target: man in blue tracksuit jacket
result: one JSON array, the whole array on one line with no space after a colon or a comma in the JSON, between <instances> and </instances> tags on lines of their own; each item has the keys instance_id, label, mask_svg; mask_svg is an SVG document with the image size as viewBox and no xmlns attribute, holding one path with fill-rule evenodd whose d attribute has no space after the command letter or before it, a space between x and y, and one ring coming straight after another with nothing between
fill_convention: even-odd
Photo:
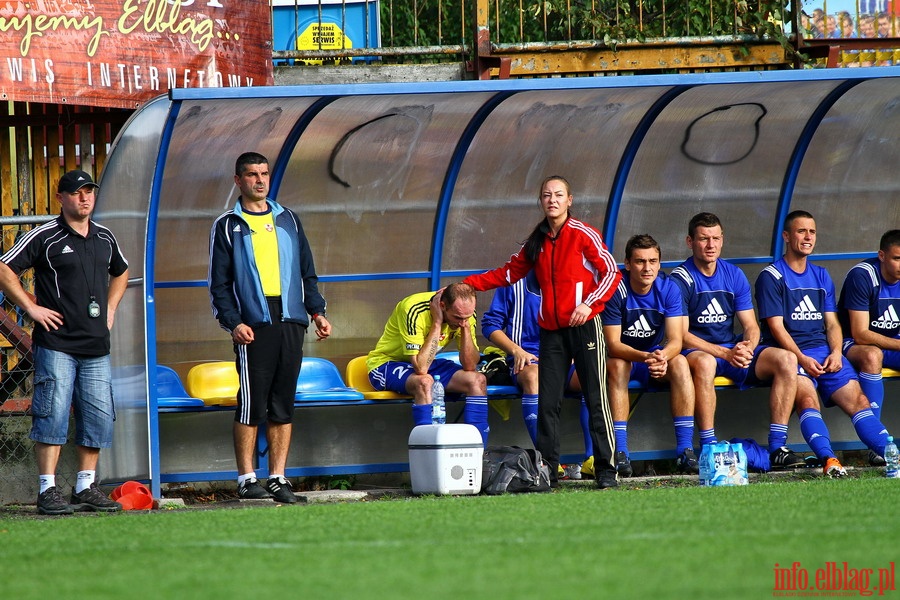
<instances>
[{"instance_id":1,"label":"man in blue tracksuit jacket","mask_svg":"<svg viewBox=\"0 0 900 600\"><path fill-rule=\"evenodd\" d=\"M302 360L303 341L311 314L320 341L331 334L331 326L326 317L326 304L317 287L318 280L308 242L297 215L268 198L269 178L268 159L252 151L237 158L234 180L241 192L235 207L217 218L211 230L208 282L214 316L233 339L240 384L234 426L234 440L238 474L238 495L243 498L273 498L279 502L297 502L291 486L284 476L291 433L295 390ZM270 473L265 488L258 483L253 465L258 425L267 421Z\"/></svg>"}]
</instances>

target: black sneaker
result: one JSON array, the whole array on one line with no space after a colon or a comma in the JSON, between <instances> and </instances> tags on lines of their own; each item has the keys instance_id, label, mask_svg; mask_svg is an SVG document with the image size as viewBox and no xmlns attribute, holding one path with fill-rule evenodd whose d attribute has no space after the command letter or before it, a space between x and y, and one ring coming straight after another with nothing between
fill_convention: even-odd
<instances>
[{"instance_id":1,"label":"black sneaker","mask_svg":"<svg viewBox=\"0 0 900 600\"><path fill-rule=\"evenodd\" d=\"M261 486L256 478L251 478L246 480L238 486L238 496L242 499L268 499L272 496Z\"/></svg>"},{"instance_id":2,"label":"black sneaker","mask_svg":"<svg viewBox=\"0 0 900 600\"><path fill-rule=\"evenodd\" d=\"M72 514L75 510L70 504L66 502L55 486L49 488L38 496L37 503L37 509L39 514L50 515L57 515Z\"/></svg>"},{"instance_id":3,"label":"black sneaker","mask_svg":"<svg viewBox=\"0 0 900 600\"><path fill-rule=\"evenodd\" d=\"M868 462L870 466L875 467L882 467L886 466L886 462L884 458L872 450L869 450L868 455Z\"/></svg>"},{"instance_id":4,"label":"black sneaker","mask_svg":"<svg viewBox=\"0 0 900 600\"><path fill-rule=\"evenodd\" d=\"M807 466L804 458L795 453L785 446L782 446L770 454L770 466L773 470L790 469Z\"/></svg>"},{"instance_id":5,"label":"black sneaker","mask_svg":"<svg viewBox=\"0 0 900 600\"><path fill-rule=\"evenodd\" d=\"M596 480L598 489L609 489L618 487L616 471L609 470L605 470L598 473Z\"/></svg>"},{"instance_id":6,"label":"black sneaker","mask_svg":"<svg viewBox=\"0 0 900 600\"><path fill-rule=\"evenodd\" d=\"M630 459L624 451L616 451L615 456L616 470L619 476L624 477L631 477L633 474L633 470Z\"/></svg>"},{"instance_id":7,"label":"black sneaker","mask_svg":"<svg viewBox=\"0 0 900 600\"><path fill-rule=\"evenodd\" d=\"M71 503L75 511L116 512L122 510L121 504L110 499L101 491L96 483L92 483L91 485L80 493L75 493L74 488L71 497Z\"/></svg>"},{"instance_id":8,"label":"black sneaker","mask_svg":"<svg viewBox=\"0 0 900 600\"><path fill-rule=\"evenodd\" d=\"M699 463L693 449L691 448L685 448L676 460L676 466L679 472L689 474L699 474Z\"/></svg>"},{"instance_id":9,"label":"black sneaker","mask_svg":"<svg viewBox=\"0 0 900 600\"><path fill-rule=\"evenodd\" d=\"M265 488L272 496L276 502L285 503L297 503L297 498L292 489L290 482L285 479L277 478L271 478L267 480Z\"/></svg>"}]
</instances>

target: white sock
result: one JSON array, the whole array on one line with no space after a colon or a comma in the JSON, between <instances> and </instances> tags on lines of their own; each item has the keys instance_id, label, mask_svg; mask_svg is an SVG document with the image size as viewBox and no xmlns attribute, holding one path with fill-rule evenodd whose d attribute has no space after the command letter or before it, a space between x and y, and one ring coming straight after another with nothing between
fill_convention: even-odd
<instances>
[{"instance_id":1,"label":"white sock","mask_svg":"<svg viewBox=\"0 0 900 600\"><path fill-rule=\"evenodd\" d=\"M95 477L95 471L91 470L86 470L84 471L79 471L77 474L75 489L75 493L79 494L89 487L94 483Z\"/></svg>"},{"instance_id":2,"label":"white sock","mask_svg":"<svg viewBox=\"0 0 900 600\"><path fill-rule=\"evenodd\" d=\"M39 476L39 484L40 488L39 493L44 493L48 489L55 486L55 474L43 474Z\"/></svg>"},{"instance_id":3,"label":"white sock","mask_svg":"<svg viewBox=\"0 0 900 600\"><path fill-rule=\"evenodd\" d=\"M244 482L250 479L256 479L256 477L255 472L249 472L251 473L243 474L238 476L238 486L243 485Z\"/></svg>"},{"instance_id":4,"label":"white sock","mask_svg":"<svg viewBox=\"0 0 900 600\"><path fill-rule=\"evenodd\" d=\"M280 482L283 483L287 480L286 479L282 474L270 474L268 478L269 479L276 479Z\"/></svg>"}]
</instances>

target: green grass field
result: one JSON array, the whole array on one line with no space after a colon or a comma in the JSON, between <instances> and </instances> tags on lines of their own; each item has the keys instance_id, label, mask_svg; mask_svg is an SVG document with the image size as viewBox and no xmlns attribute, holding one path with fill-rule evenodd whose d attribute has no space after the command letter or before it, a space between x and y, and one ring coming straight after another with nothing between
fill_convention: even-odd
<instances>
[{"instance_id":1,"label":"green grass field","mask_svg":"<svg viewBox=\"0 0 900 600\"><path fill-rule=\"evenodd\" d=\"M897 555L899 481L882 479L875 470L858 472L846 480L767 478L740 488L704 488L650 483L601 492L586 485L567 485L554 493L500 496L396 498L364 502L208 510L193 509L52 518L8 518L0 523L0 596L11 599L45 598L60 595L75 598L224 598L276 596L306 598L491 598L772 598L776 583L775 564L805 572L814 590L816 571L831 562L859 571L872 569L867 588L877 591L879 569L888 569ZM900 597L897 591L886 591L883 597ZM843 595L861 595L853 589Z\"/></svg>"}]
</instances>

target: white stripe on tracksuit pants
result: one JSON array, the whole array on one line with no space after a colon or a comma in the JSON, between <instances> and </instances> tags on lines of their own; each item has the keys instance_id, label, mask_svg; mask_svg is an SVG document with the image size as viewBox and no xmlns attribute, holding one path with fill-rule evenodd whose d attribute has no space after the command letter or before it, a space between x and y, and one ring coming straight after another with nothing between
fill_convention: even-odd
<instances>
[{"instance_id":1,"label":"white stripe on tracksuit pants","mask_svg":"<svg viewBox=\"0 0 900 600\"><path fill-rule=\"evenodd\" d=\"M566 327L555 330L541 329L540 340L538 430L536 446L550 467L552 479L556 479L560 450L559 422L560 409L570 365L573 361L582 387L582 392L589 411L591 436L594 448L595 473L597 478L604 472L615 478L615 467L613 459L615 448L615 439L606 378L606 349L600 317L596 315L592 320L579 327Z\"/></svg>"}]
</instances>

